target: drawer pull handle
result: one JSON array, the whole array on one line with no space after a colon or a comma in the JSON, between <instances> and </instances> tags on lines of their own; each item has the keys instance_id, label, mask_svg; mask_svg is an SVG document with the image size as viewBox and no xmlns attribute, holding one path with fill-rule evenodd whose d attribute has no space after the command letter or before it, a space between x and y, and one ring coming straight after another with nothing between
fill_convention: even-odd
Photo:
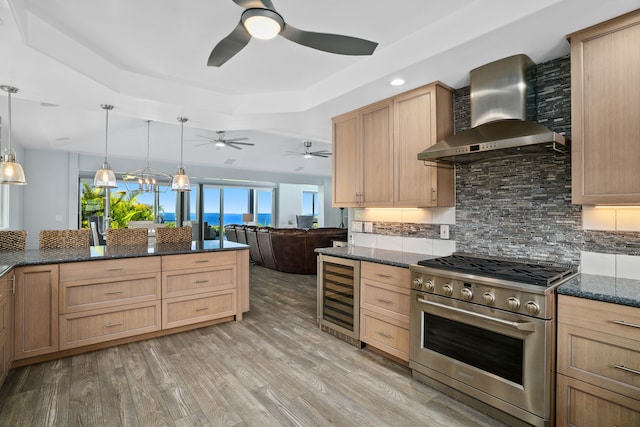
<instances>
[{"instance_id":1,"label":"drawer pull handle","mask_svg":"<svg viewBox=\"0 0 640 427\"><path fill-rule=\"evenodd\" d=\"M117 326L120 326L124 323L122 322L116 322L114 323L109 323L104 326L108 328L109 328Z\"/></svg>"},{"instance_id":2,"label":"drawer pull handle","mask_svg":"<svg viewBox=\"0 0 640 427\"><path fill-rule=\"evenodd\" d=\"M378 276L381 277L386 278L390 278L393 276L386 274L377 273Z\"/></svg>"},{"instance_id":3,"label":"drawer pull handle","mask_svg":"<svg viewBox=\"0 0 640 427\"><path fill-rule=\"evenodd\" d=\"M111 291L105 292L106 295L110 295L124 293L124 291L122 290L114 290L116 291Z\"/></svg>"},{"instance_id":4,"label":"drawer pull handle","mask_svg":"<svg viewBox=\"0 0 640 427\"><path fill-rule=\"evenodd\" d=\"M204 283L208 283L208 280L198 280L194 283L199 284Z\"/></svg>"},{"instance_id":5,"label":"drawer pull handle","mask_svg":"<svg viewBox=\"0 0 640 427\"><path fill-rule=\"evenodd\" d=\"M8 280L10 280L12 284L11 291L14 295L15 293L15 275L11 275L13 276Z\"/></svg>"},{"instance_id":6,"label":"drawer pull handle","mask_svg":"<svg viewBox=\"0 0 640 427\"><path fill-rule=\"evenodd\" d=\"M392 304L393 302L393 301L381 298L378 298L377 300L382 303L388 304Z\"/></svg>"},{"instance_id":7,"label":"drawer pull handle","mask_svg":"<svg viewBox=\"0 0 640 427\"><path fill-rule=\"evenodd\" d=\"M208 260L196 260L195 263L207 263L210 261Z\"/></svg>"},{"instance_id":8,"label":"drawer pull handle","mask_svg":"<svg viewBox=\"0 0 640 427\"><path fill-rule=\"evenodd\" d=\"M208 306L203 307L197 308L196 309L197 312L201 311L205 311L208 310Z\"/></svg>"},{"instance_id":9,"label":"drawer pull handle","mask_svg":"<svg viewBox=\"0 0 640 427\"><path fill-rule=\"evenodd\" d=\"M393 336L381 331L378 331L378 335L380 335L386 338L393 338Z\"/></svg>"},{"instance_id":10,"label":"drawer pull handle","mask_svg":"<svg viewBox=\"0 0 640 427\"><path fill-rule=\"evenodd\" d=\"M110 268L105 268L106 271L118 271L123 269L123 267L108 267Z\"/></svg>"},{"instance_id":11,"label":"drawer pull handle","mask_svg":"<svg viewBox=\"0 0 640 427\"><path fill-rule=\"evenodd\" d=\"M626 322L627 321L622 321L614 320L616 321L611 321L615 324L619 325L632 327L636 328L640 328L640 325L632 323Z\"/></svg>"},{"instance_id":12,"label":"drawer pull handle","mask_svg":"<svg viewBox=\"0 0 640 427\"><path fill-rule=\"evenodd\" d=\"M618 369L638 375L640 375L640 371L625 367L625 366L616 364L616 365L613 366L617 369Z\"/></svg>"}]
</instances>

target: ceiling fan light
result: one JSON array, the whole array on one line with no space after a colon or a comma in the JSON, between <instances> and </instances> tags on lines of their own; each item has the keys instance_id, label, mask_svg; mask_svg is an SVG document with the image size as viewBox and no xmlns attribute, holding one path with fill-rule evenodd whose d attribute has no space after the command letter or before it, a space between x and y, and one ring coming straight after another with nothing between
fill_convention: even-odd
<instances>
[{"instance_id":1,"label":"ceiling fan light","mask_svg":"<svg viewBox=\"0 0 640 427\"><path fill-rule=\"evenodd\" d=\"M305 153L304 156L305 159L309 159L313 157L312 156L310 153Z\"/></svg>"},{"instance_id":2,"label":"ceiling fan light","mask_svg":"<svg viewBox=\"0 0 640 427\"><path fill-rule=\"evenodd\" d=\"M242 22L245 28L250 35L259 39L267 40L272 39L278 35L284 26L284 21L280 15L273 11L267 9L257 8L252 9L247 9L242 15Z\"/></svg>"},{"instance_id":3,"label":"ceiling fan light","mask_svg":"<svg viewBox=\"0 0 640 427\"><path fill-rule=\"evenodd\" d=\"M215 144L216 147L223 147L225 146L224 142L220 141L217 141Z\"/></svg>"}]
</instances>

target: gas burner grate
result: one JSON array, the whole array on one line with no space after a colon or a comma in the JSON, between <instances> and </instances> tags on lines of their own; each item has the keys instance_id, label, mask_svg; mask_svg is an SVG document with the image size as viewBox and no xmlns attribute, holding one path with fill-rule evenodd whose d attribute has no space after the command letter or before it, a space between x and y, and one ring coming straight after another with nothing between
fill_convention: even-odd
<instances>
[{"instance_id":1,"label":"gas burner grate","mask_svg":"<svg viewBox=\"0 0 640 427\"><path fill-rule=\"evenodd\" d=\"M528 261L494 258L486 258L469 255L455 255L419 261L418 265L461 273L493 278L541 286L549 286L569 275L575 273L576 268L568 264L556 264L548 262Z\"/></svg>"}]
</instances>

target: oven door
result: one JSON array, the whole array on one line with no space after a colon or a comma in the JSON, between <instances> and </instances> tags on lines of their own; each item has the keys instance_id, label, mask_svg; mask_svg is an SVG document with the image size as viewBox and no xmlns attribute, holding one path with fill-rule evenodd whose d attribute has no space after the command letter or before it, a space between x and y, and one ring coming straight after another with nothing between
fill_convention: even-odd
<instances>
[{"instance_id":1,"label":"oven door","mask_svg":"<svg viewBox=\"0 0 640 427\"><path fill-rule=\"evenodd\" d=\"M411 368L437 381L509 413L514 406L544 419L549 419L552 381L552 359L546 356L550 350L547 346L552 333L550 323L552 322L413 290L411 303L410 336L410 364Z\"/></svg>"}]
</instances>

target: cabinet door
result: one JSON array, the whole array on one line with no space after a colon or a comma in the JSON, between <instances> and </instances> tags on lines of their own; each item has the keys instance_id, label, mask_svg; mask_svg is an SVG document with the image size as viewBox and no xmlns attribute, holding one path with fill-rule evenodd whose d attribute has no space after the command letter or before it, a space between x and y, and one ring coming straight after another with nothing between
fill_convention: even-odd
<instances>
[{"instance_id":1,"label":"cabinet door","mask_svg":"<svg viewBox=\"0 0 640 427\"><path fill-rule=\"evenodd\" d=\"M359 114L356 111L339 116L333 119L333 143L332 147L333 185L333 207L351 207L358 206L361 182L360 153Z\"/></svg>"},{"instance_id":2,"label":"cabinet door","mask_svg":"<svg viewBox=\"0 0 640 427\"><path fill-rule=\"evenodd\" d=\"M365 207L393 207L393 165L394 161L393 148L393 104L391 100L386 100L361 109L362 155L362 188L361 205Z\"/></svg>"},{"instance_id":3,"label":"cabinet door","mask_svg":"<svg viewBox=\"0 0 640 427\"><path fill-rule=\"evenodd\" d=\"M395 152L396 164L394 205L400 207L454 206L454 172L451 166L417 161L417 154L453 132L453 95L451 90L438 84L432 84L394 97L395 131Z\"/></svg>"},{"instance_id":4,"label":"cabinet door","mask_svg":"<svg viewBox=\"0 0 640 427\"><path fill-rule=\"evenodd\" d=\"M571 35L572 117L572 202L578 204L640 203L640 120L640 63L640 12L635 12Z\"/></svg>"},{"instance_id":5,"label":"cabinet door","mask_svg":"<svg viewBox=\"0 0 640 427\"><path fill-rule=\"evenodd\" d=\"M15 303L15 324L14 351L16 360L58 351L58 265L43 265L17 268L15 275L16 280Z\"/></svg>"}]
</instances>

